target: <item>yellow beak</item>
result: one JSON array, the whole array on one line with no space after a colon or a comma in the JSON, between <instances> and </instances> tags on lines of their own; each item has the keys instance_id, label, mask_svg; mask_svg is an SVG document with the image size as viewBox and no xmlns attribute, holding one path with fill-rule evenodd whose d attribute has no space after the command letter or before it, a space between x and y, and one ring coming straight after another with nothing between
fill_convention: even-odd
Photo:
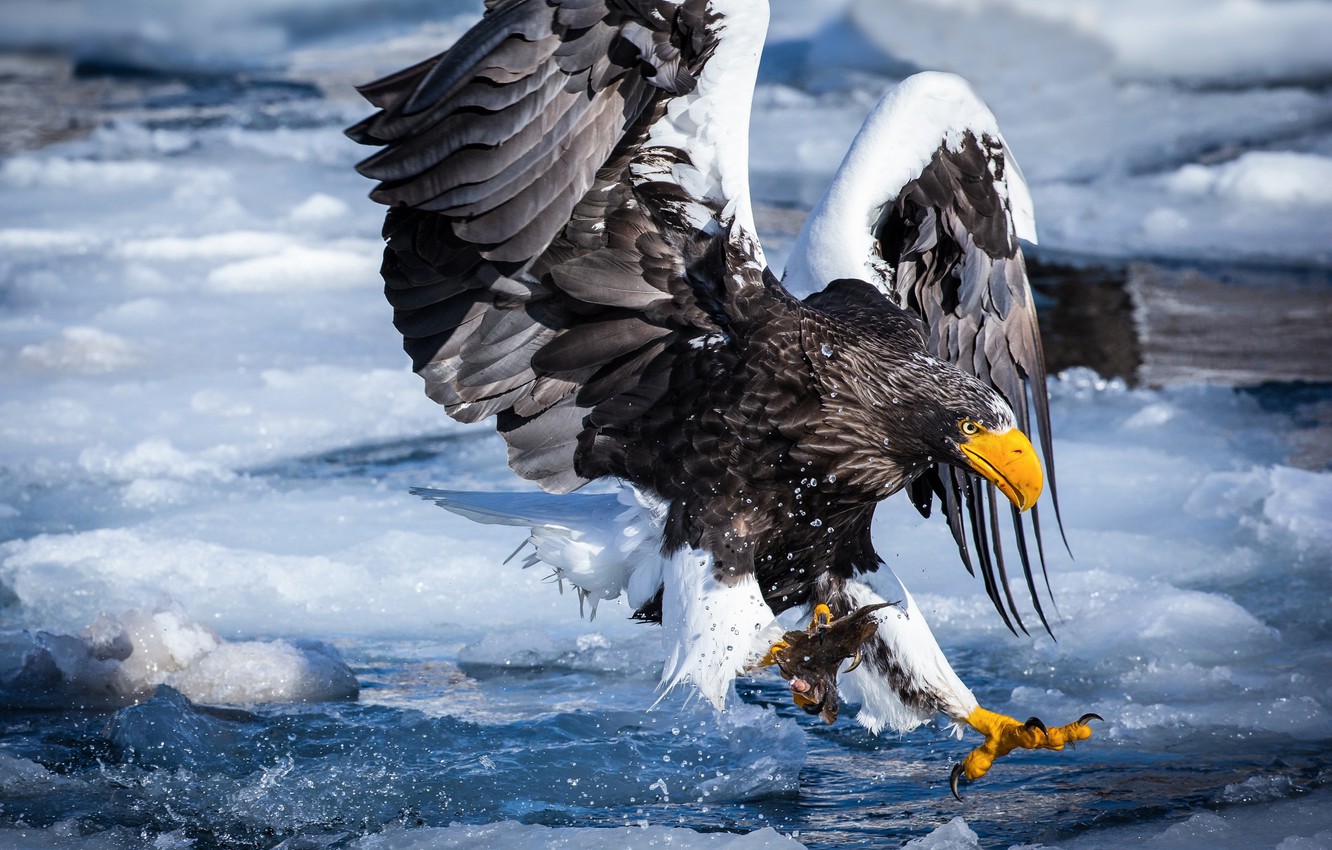
<instances>
[{"instance_id":1,"label":"yellow beak","mask_svg":"<svg viewBox=\"0 0 1332 850\"><path fill-rule=\"evenodd\" d=\"M1020 430L1014 428L1002 433L993 433L983 429L959 446L968 459L973 470L992 483L1022 512L1034 505L1043 490L1043 473L1034 448L1029 440Z\"/></svg>"}]
</instances>

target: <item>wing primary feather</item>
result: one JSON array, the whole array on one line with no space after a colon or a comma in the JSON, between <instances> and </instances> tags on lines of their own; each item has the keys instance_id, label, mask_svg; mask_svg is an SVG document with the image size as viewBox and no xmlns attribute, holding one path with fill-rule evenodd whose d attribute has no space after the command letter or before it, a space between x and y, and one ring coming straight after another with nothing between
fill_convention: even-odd
<instances>
[{"instance_id":1,"label":"wing primary feather","mask_svg":"<svg viewBox=\"0 0 1332 850\"><path fill-rule=\"evenodd\" d=\"M1021 617L1013 596L1004 561L999 522L999 513L996 497L996 488L987 482L984 486L988 504L990 532L992 539L994 560L997 566L999 582L1001 586L1009 608L1018 627L1026 636L1030 634Z\"/></svg>"},{"instance_id":2,"label":"wing primary feather","mask_svg":"<svg viewBox=\"0 0 1332 850\"><path fill-rule=\"evenodd\" d=\"M1040 517L1037 507L1032 507L1031 516L1046 589L1053 606L1056 616L1062 617L1057 601L1051 588L1045 560L1043 541L1041 532Z\"/></svg>"},{"instance_id":3,"label":"wing primary feather","mask_svg":"<svg viewBox=\"0 0 1332 850\"><path fill-rule=\"evenodd\" d=\"M1051 587L1041 532L1039 506L1033 506L1030 513L1037 549L1038 557L1047 594L1054 608L1056 616L1060 616L1058 604ZM1016 407L1020 426L1025 433L1031 433L1029 429L1029 380L1024 380L1021 385L1020 405ZM1023 558L1029 586L1032 580L1027 554L1024 525L1021 521L1021 513L1014 508L1014 526ZM1058 515L1057 493L1053 481L1053 453L1043 441L1043 458L1051 476L1051 494L1055 504L1057 519ZM1054 637L1033 588L1032 593L1034 602L1047 631ZM1038 420L1044 422L1048 433L1048 416L1040 417L1038 404ZM1058 520L1061 533L1063 535L1062 521ZM1044 394L1037 392L1038 398ZM1067 549L1067 540L1065 536L1065 544Z\"/></svg>"},{"instance_id":4,"label":"wing primary feather","mask_svg":"<svg viewBox=\"0 0 1332 850\"><path fill-rule=\"evenodd\" d=\"M974 577L976 573L967 543L965 531L961 515L961 497L957 478L960 473L949 466L935 467L935 471L944 470L947 474L948 482L942 483L942 500L944 504L946 519L964 565L969 574Z\"/></svg>"},{"instance_id":5,"label":"wing primary feather","mask_svg":"<svg viewBox=\"0 0 1332 850\"><path fill-rule=\"evenodd\" d=\"M1059 503L1048 395L1046 384L1046 369L1042 347L1039 343L1039 331L1033 328L1032 332L1037 344L1033 346L1034 366L1028 377L1028 382L1033 384L1031 396L1035 409L1042 456L1045 463L1052 503L1055 511L1056 523L1067 553L1073 557L1064 527ZM1039 525L1033 508L1033 522L1037 528L1038 546L1040 541ZM1022 407L1025 415L1028 401L1024 396ZM1041 551L1042 569L1046 568L1042 546ZM1033 316L1030 320L1034 325L1035 320Z\"/></svg>"},{"instance_id":6,"label":"wing primary feather","mask_svg":"<svg viewBox=\"0 0 1332 850\"><path fill-rule=\"evenodd\" d=\"M967 475L965 483L966 505L968 510L973 538L976 542L977 552L983 580L987 594L1006 625L1013 634L1017 634L998 589L985 528L984 505L977 493L977 485L974 477Z\"/></svg>"},{"instance_id":7,"label":"wing primary feather","mask_svg":"<svg viewBox=\"0 0 1332 850\"><path fill-rule=\"evenodd\" d=\"M521 3L512 3L494 9L486 14L481 23L466 32L450 49L445 56L422 80L403 108L403 114L413 115L445 99L469 79L478 62L514 33L513 24L543 8Z\"/></svg>"},{"instance_id":8,"label":"wing primary feather","mask_svg":"<svg viewBox=\"0 0 1332 850\"><path fill-rule=\"evenodd\" d=\"M1026 541L1025 526L1023 522L1021 513L1016 506L1010 506L1013 516L1013 522L1019 554L1022 563L1025 580L1035 609L1045 630L1053 640L1057 641L1050 624L1043 609L1035 582ZM1042 561L1042 572L1046 575L1048 592L1048 574Z\"/></svg>"}]
</instances>

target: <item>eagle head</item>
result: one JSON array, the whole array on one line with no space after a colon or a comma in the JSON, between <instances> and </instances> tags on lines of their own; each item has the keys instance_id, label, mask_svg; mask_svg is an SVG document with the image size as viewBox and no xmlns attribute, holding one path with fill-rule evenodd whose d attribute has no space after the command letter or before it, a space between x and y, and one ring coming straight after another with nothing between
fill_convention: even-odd
<instances>
[{"instance_id":1,"label":"eagle head","mask_svg":"<svg viewBox=\"0 0 1332 850\"><path fill-rule=\"evenodd\" d=\"M1043 489L1044 474L1031 441L1017 426L1012 407L994 388L955 365L930 355L920 320L893 305L861 281L838 281L806 303L820 312L807 312L802 334L821 400L823 419L808 440L808 447L839 467L838 474L851 487L879 499L896 491L940 462L972 471L994 484L1021 511L1033 507ZM838 325L822 317L836 317Z\"/></svg>"},{"instance_id":2,"label":"eagle head","mask_svg":"<svg viewBox=\"0 0 1332 850\"><path fill-rule=\"evenodd\" d=\"M949 412L946 430L947 442L954 464L968 468L990 482L1021 511L1025 511L1035 504L1043 489L1044 475L1035 450L1029 439L1016 425L1011 407L994 390L966 374L960 372L964 383L974 383L966 403L955 406Z\"/></svg>"}]
</instances>

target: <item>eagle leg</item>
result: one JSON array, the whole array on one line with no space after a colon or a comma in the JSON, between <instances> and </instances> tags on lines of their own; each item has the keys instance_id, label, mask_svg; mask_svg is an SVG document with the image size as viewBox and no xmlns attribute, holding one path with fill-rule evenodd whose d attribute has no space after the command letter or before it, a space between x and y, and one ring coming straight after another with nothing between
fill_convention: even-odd
<instances>
[{"instance_id":1,"label":"eagle leg","mask_svg":"<svg viewBox=\"0 0 1332 850\"><path fill-rule=\"evenodd\" d=\"M1062 726L1050 728L1033 716L1024 722L977 706L965 719L966 723L986 737L985 741L970 752L964 760L953 768L950 778L950 787L955 797L961 799L958 789L959 781L964 777L969 781L976 781L989 770L995 760L1018 748L1062 750L1065 745L1092 737L1092 731L1088 724L1089 720L1104 720L1099 715L1092 713L1085 714L1075 722Z\"/></svg>"},{"instance_id":2,"label":"eagle leg","mask_svg":"<svg viewBox=\"0 0 1332 850\"><path fill-rule=\"evenodd\" d=\"M794 704L811 714L818 714L828 723L835 722L838 713L837 678L840 665L847 658L853 658L852 669L859 665L861 646L877 632L878 622L871 614L890 603L863 606L845 617L834 619L828 605L816 604L808 629L787 631L781 640L773 644L758 666L777 666L780 673L789 683Z\"/></svg>"}]
</instances>

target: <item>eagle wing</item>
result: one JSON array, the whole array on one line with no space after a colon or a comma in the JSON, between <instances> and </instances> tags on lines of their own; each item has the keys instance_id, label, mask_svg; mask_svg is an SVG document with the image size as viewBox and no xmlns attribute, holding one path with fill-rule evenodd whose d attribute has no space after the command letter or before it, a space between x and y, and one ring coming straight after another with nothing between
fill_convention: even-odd
<instances>
[{"instance_id":1,"label":"eagle wing","mask_svg":"<svg viewBox=\"0 0 1332 850\"><path fill-rule=\"evenodd\" d=\"M894 268L893 289L899 303L921 316L927 326L930 351L987 382L1004 396L1017 416L1019 427L1029 433L1035 423L1057 517L1058 503L1043 352L1034 307L1015 227L1009 192L1022 181L1000 136L965 131L955 146L941 145L919 176L909 182L873 229L880 256ZM969 528L987 590L1005 621L1025 630L1008 585L993 485L985 485L969 470L936 466L912 484L912 501L928 517L934 496L941 500L965 564L973 567L966 539ZM1022 516L1013 506L1012 521L1030 597L1044 625L1049 627L1035 586ZM1032 520L1042 571L1045 566L1038 508L1032 508Z\"/></svg>"},{"instance_id":2,"label":"eagle wing","mask_svg":"<svg viewBox=\"0 0 1332 850\"><path fill-rule=\"evenodd\" d=\"M613 439L650 410L659 417L674 373L712 355L745 312L744 293L763 290L763 260L749 218L745 130L766 18L765 4L749 4L724 22L734 30L721 39L722 19L705 0L501 0L489 4L484 19L445 53L361 88L380 111L347 131L358 142L385 147L357 167L379 183L371 197L390 206L382 273L405 346L430 395L456 419L472 423L495 414L514 470L552 492L567 492L615 468Z\"/></svg>"},{"instance_id":3,"label":"eagle wing","mask_svg":"<svg viewBox=\"0 0 1332 850\"><path fill-rule=\"evenodd\" d=\"M797 287L846 276L874 281L894 302L918 315L926 325L930 352L987 382L1007 399L1023 432L1037 432L1057 520L1058 503L1043 351L1019 239L1036 240L1030 194L992 115L962 79L945 73L922 73L909 78L875 107L793 249L786 280ZM965 566L974 573L978 562L989 595L1009 628L1025 629L1008 585L994 489L968 470L935 465L909 486L914 505L928 517L936 496L941 502ZM1012 509L1017 548L1032 601L1043 624L1050 629L1036 588L1022 514ZM1038 509L1031 511L1039 564L1046 569Z\"/></svg>"}]
</instances>

